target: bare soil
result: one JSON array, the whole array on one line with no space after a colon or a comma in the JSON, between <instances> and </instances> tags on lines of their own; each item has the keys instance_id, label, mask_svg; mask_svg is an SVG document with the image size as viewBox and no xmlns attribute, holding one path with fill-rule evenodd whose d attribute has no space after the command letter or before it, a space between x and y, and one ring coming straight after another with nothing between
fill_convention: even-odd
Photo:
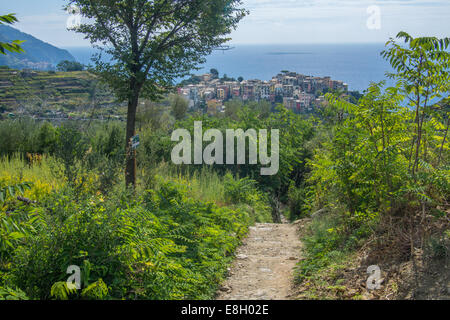
<instances>
[{"instance_id":1,"label":"bare soil","mask_svg":"<svg viewBox=\"0 0 450 320\"><path fill-rule=\"evenodd\" d=\"M301 250L301 243L297 225L284 223L285 224L257 224L253 227L250 227L249 235L244 241L243 245L237 250L236 259L229 271L229 276L218 292L217 300L283 300L296 299L293 295L293 269L300 258Z\"/></svg>"}]
</instances>

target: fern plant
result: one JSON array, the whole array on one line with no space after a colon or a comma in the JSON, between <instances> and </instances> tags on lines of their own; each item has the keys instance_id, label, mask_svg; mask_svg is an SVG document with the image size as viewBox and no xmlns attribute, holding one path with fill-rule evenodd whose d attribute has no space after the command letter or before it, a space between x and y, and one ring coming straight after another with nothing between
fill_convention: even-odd
<instances>
[{"instance_id":1,"label":"fern plant","mask_svg":"<svg viewBox=\"0 0 450 320\"><path fill-rule=\"evenodd\" d=\"M30 229L31 226L27 223L28 221L20 219L20 213L10 212L5 212L1 209L0 214L0 257L3 257L9 254L10 252L21 239L29 235ZM6 200L11 197L13 197L17 194L23 195L26 189L31 189L32 184L27 182L6 186L0 188L0 206L5 204Z\"/></svg>"},{"instance_id":2,"label":"fern plant","mask_svg":"<svg viewBox=\"0 0 450 320\"><path fill-rule=\"evenodd\" d=\"M0 286L0 300L28 300L28 298L25 293L21 290L17 288L15 289L13 289L9 287L4 287Z\"/></svg>"},{"instance_id":3,"label":"fern plant","mask_svg":"<svg viewBox=\"0 0 450 320\"><path fill-rule=\"evenodd\" d=\"M76 294L76 288L72 288L67 285L67 282L63 281L59 281L61 282L57 282L51 287L51 291L50 295L54 298L58 300L69 300L69 297Z\"/></svg>"},{"instance_id":4,"label":"fern plant","mask_svg":"<svg viewBox=\"0 0 450 320\"><path fill-rule=\"evenodd\" d=\"M5 187L0 186L0 204L4 204L8 197L13 197L17 194L23 195L26 189L30 190L32 186L32 183L28 182L22 182L24 183L19 183L14 185L4 186Z\"/></svg>"},{"instance_id":5,"label":"fern plant","mask_svg":"<svg viewBox=\"0 0 450 320\"><path fill-rule=\"evenodd\" d=\"M82 290L81 293L78 293L76 288L69 287L65 281L56 282L51 289L51 297L58 300L68 300L71 298L79 298L88 299L101 300L107 297L109 292L108 288L102 279L99 280L89 285Z\"/></svg>"}]
</instances>

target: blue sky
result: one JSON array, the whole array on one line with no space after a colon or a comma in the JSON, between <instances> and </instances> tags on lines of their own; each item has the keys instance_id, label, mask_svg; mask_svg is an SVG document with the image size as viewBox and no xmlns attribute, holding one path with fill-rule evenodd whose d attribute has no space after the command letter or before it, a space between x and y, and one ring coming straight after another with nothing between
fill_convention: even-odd
<instances>
[{"instance_id":1,"label":"blue sky","mask_svg":"<svg viewBox=\"0 0 450 320\"><path fill-rule=\"evenodd\" d=\"M384 42L401 30L406 31L415 36L423 35L440 37L449 36L450 24L450 0L244 0L244 7L250 10L250 15L243 20L236 31L231 35L234 44L255 44L262 43L266 44L289 43L339 43ZM90 44L80 35L66 30L66 22L68 15L61 9L67 1L61 0L17 0L1 4L1 13L16 13L20 21L15 27L54 45L62 47L85 46ZM366 24L369 17L367 8L374 5L378 6L380 10L381 29L369 29Z\"/></svg>"}]
</instances>

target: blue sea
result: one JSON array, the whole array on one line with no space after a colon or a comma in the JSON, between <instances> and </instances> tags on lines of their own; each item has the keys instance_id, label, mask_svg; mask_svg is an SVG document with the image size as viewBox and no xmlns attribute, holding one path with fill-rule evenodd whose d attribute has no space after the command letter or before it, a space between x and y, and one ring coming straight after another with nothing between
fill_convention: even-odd
<instances>
[{"instance_id":1,"label":"blue sea","mask_svg":"<svg viewBox=\"0 0 450 320\"><path fill-rule=\"evenodd\" d=\"M335 80L341 80L349 84L349 90L358 90L362 92L373 82L386 80L385 72L391 71L389 64L379 55L384 48L384 44L299 44L297 45L240 45L232 46L230 50L222 51L215 51L207 58L207 62L201 66L201 70L191 72L197 74L207 72L212 68L216 68L221 75L225 74L229 77L237 78L241 76L245 79L254 79L269 80L283 69L307 75L318 76L329 76ZM91 48L67 48L79 62L86 64L91 63L90 58L95 51Z\"/></svg>"}]
</instances>

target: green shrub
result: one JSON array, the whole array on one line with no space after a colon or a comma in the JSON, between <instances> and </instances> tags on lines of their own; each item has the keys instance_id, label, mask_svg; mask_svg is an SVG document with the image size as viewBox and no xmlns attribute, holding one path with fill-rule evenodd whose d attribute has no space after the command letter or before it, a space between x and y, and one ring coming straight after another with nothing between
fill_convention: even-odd
<instances>
[{"instance_id":1,"label":"green shrub","mask_svg":"<svg viewBox=\"0 0 450 320\"><path fill-rule=\"evenodd\" d=\"M67 123L57 129L57 138L55 152L55 157L60 160L63 164L64 176L70 184L75 184L81 170L79 165L85 156L87 151L89 148L87 140L73 123Z\"/></svg>"},{"instance_id":2,"label":"green shrub","mask_svg":"<svg viewBox=\"0 0 450 320\"><path fill-rule=\"evenodd\" d=\"M255 191L256 185L256 181L252 180L247 177L240 179L234 179L231 174L226 174L224 182L225 190L225 194L226 200L230 203L238 203L247 201L250 195Z\"/></svg>"},{"instance_id":3,"label":"green shrub","mask_svg":"<svg viewBox=\"0 0 450 320\"><path fill-rule=\"evenodd\" d=\"M233 178L229 173L225 175L223 183L225 191L225 199L229 205L235 205L245 211L249 212L252 222L272 222L271 209L268 197L257 189L257 182L246 177L241 179L237 178L238 179Z\"/></svg>"},{"instance_id":4,"label":"green shrub","mask_svg":"<svg viewBox=\"0 0 450 320\"><path fill-rule=\"evenodd\" d=\"M217 207L214 203L205 203L188 198L182 186L170 182L162 185L158 191L148 190L140 196L130 198L127 193L105 202L100 198L89 196L73 201L75 196L70 189L62 190L45 201L46 205L39 209L40 231L15 251L11 271L15 285L22 287L30 298L48 299L52 296L61 299L65 298L162 299L207 299L213 296L232 258L232 254L247 230L250 219L245 211ZM71 265L77 265L82 268L84 277L89 279L83 286L85 294L72 295L56 284L67 279L66 268ZM107 294L104 286L94 289L89 282L103 280L107 288Z\"/></svg>"},{"instance_id":5,"label":"green shrub","mask_svg":"<svg viewBox=\"0 0 450 320\"><path fill-rule=\"evenodd\" d=\"M307 214L309 208L304 208L307 201L307 197L305 187L295 187L295 185L291 185L288 192L288 201L290 220L294 220L303 217Z\"/></svg>"},{"instance_id":6,"label":"green shrub","mask_svg":"<svg viewBox=\"0 0 450 320\"><path fill-rule=\"evenodd\" d=\"M303 238L305 259L298 264L296 271L296 281L301 283L307 279L317 277L320 271L326 268L333 263L338 263L345 258L345 254L349 252L346 248L346 243L349 237L345 230L342 216L334 213L314 219L308 230L308 235Z\"/></svg>"},{"instance_id":7,"label":"green shrub","mask_svg":"<svg viewBox=\"0 0 450 320\"><path fill-rule=\"evenodd\" d=\"M0 300L28 300L28 298L24 292L18 288L14 289L8 287L4 287L0 286Z\"/></svg>"}]
</instances>

